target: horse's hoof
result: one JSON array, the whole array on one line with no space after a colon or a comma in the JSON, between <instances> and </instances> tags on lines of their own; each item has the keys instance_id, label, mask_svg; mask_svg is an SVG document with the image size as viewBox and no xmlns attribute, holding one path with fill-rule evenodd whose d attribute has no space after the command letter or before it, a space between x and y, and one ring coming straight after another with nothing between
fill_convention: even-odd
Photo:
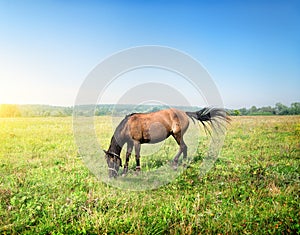
<instances>
[{"instance_id":1,"label":"horse's hoof","mask_svg":"<svg viewBox=\"0 0 300 235\"><path fill-rule=\"evenodd\" d=\"M140 167L136 167L135 176L136 174L136 176L140 174L141 168Z\"/></svg>"},{"instance_id":2,"label":"horse's hoof","mask_svg":"<svg viewBox=\"0 0 300 235\"><path fill-rule=\"evenodd\" d=\"M178 166L178 163L173 162L172 166L173 168L173 170L177 170Z\"/></svg>"}]
</instances>

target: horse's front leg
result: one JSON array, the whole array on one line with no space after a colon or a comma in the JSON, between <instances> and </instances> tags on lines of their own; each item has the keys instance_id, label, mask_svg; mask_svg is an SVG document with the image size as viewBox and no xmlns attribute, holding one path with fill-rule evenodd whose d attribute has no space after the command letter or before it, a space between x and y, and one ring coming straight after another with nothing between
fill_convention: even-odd
<instances>
[{"instance_id":1,"label":"horse's front leg","mask_svg":"<svg viewBox=\"0 0 300 235\"><path fill-rule=\"evenodd\" d=\"M140 150L141 144L139 142L135 142L134 145L135 149L136 165L136 171L139 172L141 168L140 165Z\"/></svg>"},{"instance_id":2,"label":"horse's front leg","mask_svg":"<svg viewBox=\"0 0 300 235\"><path fill-rule=\"evenodd\" d=\"M127 143L127 146L126 159L123 172L122 174L123 176L127 174L128 170L128 166L130 157L132 152L133 147L133 143Z\"/></svg>"}]
</instances>

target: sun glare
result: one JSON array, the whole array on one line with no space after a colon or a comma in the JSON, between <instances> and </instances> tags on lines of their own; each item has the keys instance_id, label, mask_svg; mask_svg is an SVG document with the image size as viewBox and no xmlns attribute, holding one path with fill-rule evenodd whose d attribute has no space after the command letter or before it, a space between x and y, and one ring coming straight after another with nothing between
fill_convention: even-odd
<instances>
[{"instance_id":1,"label":"sun glare","mask_svg":"<svg viewBox=\"0 0 300 235\"><path fill-rule=\"evenodd\" d=\"M18 106L17 105L7 104L0 104L0 117L17 117L21 116L21 113Z\"/></svg>"}]
</instances>

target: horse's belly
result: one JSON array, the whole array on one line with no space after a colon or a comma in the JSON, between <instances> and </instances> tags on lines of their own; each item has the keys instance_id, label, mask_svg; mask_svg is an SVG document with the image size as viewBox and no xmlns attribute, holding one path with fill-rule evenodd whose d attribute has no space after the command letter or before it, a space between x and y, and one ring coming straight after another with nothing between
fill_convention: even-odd
<instances>
[{"instance_id":1,"label":"horse's belly","mask_svg":"<svg viewBox=\"0 0 300 235\"><path fill-rule=\"evenodd\" d=\"M142 142L145 143L157 143L162 141L166 139L169 135L169 130L167 130L165 126L159 122L154 122L147 128L143 130L143 137Z\"/></svg>"}]
</instances>

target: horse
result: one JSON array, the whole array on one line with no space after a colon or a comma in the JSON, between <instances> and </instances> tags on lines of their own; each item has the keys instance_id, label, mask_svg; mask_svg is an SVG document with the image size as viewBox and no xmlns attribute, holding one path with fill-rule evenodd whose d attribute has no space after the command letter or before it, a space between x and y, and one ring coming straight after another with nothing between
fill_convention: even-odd
<instances>
[{"instance_id":1,"label":"horse","mask_svg":"<svg viewBox=\"0 0 300 235\"><path fill-rule=\"evenodd\" d=\"M187 146L185 143L183 138L185 133L189 126L190 118L195 124L195 120L197 120L203 125L204 129L210 133L211 129L209 127L213 128L223 123L223 121L228 122L229 118L226 111L221 108L207 107L195 112L187 112L173 108L147 113L133 113L125 116L125 117L116 128L110 142L108 150L104 150L106 159L108 166L108 173L110 178L118 176L119 168L122 167L122 160L120 156L121 151L125 143L127 144L126 159L122 175L126 175L128 171L128 164L134 146L136 163L136 171L139 172L141 168L140 165L140 154L141 144L152 144L160 142L171 136L175 139L179 147L179 149L173 160L174 167L178 164L179 157L182 153L184 160L187 156Z\"/></svg>"}]
</instances>

